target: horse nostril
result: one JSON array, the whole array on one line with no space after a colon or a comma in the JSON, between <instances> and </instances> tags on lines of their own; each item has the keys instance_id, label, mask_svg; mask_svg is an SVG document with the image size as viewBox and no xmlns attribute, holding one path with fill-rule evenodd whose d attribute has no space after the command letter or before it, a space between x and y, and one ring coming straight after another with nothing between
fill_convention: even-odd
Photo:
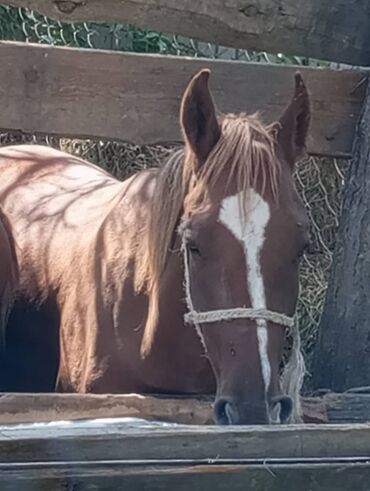
<instances>
[{"instance_id":1,"label":"horse nostril","mask_svg":"<svg viewBox=\"0 0 370 491\"><path fill-rule=\"evenodd\" d=\"M226 411L227 400L223 399L220 399L215 402L214 409L213 414L214 412L214 417L216 424L221 425L228 425L229 423Z\"/></svg>"},{"instance_id":2,"label":"horse nostril","mask_svg":"<svg viewBox=\"0 0 370 491\"><path fill-rule=\"evenodd\" d=\"M238 410L234 404L230 401L226 399L220 399L215 402L214 409L213 414L214 412L214 417L216 424L221 425L231 425L238 424L239 418Z\"/></svg>"},{"instance_id":3,"label":"horse nostril","mask_svg":"<svg viewBox=\"0 0 370 491\"><path fill-rule=\"evenodd\" d=\"M289 418L292 412L293 407L293 403L291 398L287 396L282 396L274 399L272 406L272 414L274 422L281 423L286 422Z\"/></svg>"}]
</instances>

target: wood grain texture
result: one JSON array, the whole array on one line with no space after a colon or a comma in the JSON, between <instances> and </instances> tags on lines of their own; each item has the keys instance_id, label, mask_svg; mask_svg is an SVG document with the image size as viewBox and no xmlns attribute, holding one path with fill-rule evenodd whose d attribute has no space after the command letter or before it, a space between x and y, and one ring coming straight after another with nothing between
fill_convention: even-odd
<instances>
[{"instance_id":1,"label":"wood grain texture","mask_svg":"<svg viewBox=\"0 0 370 491\"><path fill-rule=\"evenodd\" d=\"M0 426L0 463L5 464L17 463L50 462L127 461L169 461L184 460L188 462L201 461L254 460L273 459L294 460L311 459L327 459L369 458L370 425L311 425L230 427L200 426L191 427L187 426L165 427L151 426L145 427L129 426L125 423L112 421L108 422L90 422L69 424L5 426Z\"/></svg>"},{"instance_id":2,"label":"wood grain texture","mask_svg":"<svg viewBox=\"0 0 370 491\"><path fill-rule=\"evenodd\" d=\"M266 122L270 122L278 118L292 95L294 67L183 58L153 55L140 55L24 44L20 43L0 42L0 108L0 129L5 130L21 130L25 132L119 140L138 143L175 142L181 139L178 122L180 99L190 77L202 68L207 67L212 70L210 85L219 109L224 112L261 111ZM308 149L311 154L350 156L355 126L361 108L364 92L363 85L364 73L359 71L338 71L323 69L301 68L302 73L311 95L313 118L308 143Z\"/></svg>"},{"instance_id":3,"label":"wood grain texture","mask_svg":"<svg viewBox=\"0 0 370 491\"><path fill-rule=\"evenodd\" d=\"M99 421L30 425L0 426L0 479L2 491L62 491L71 490L86 491L128 489L132 491L172 489L202 491L206 489L240 491L247 489L253 491L347 491L352 488L358 491L367 491L370 477L369 451L370 425L306 425L251 427L178 426L172 427L145 426L139 427L113 420L109 422Z\"/></svg>"},{"instance_id":4,"label":"wood grain texture","mask_svg":"<svg viewBox=\"0 0 370 491\"><path fill-rule=\"evenodd\" d=\"M164 398L131 394L127 395L73 394L0 394L0 424L25 423L43 421L76 420L101 418L134 417L159 421L164 421L190 425L195 424L199 425L212 424L212 398L181 398L169 397Z\"/></svg>"},{"instance_id":5,"label":"wood grain texture","mask_svg":"<svg viewBox=\"0 0 370 491\"><path fill-rule=\"evenodd\" d=\"M366 393L355 393L333 394L328 394L322 398L323 403L326 409L327 421L334 423L370 423L370 392Z\"/></svg>"},{"instance_id":6,"label":"wood grain texture","mask_svg":"<svg viewBox=\"0 0 370 491\"><path fill-rule=\"evenodd\" d=\"M18 7L26 7L58 20L69 22L91 21L121 23L127 23L156 30L192 37L208 42L237 48L254 49L275 53L279 52L360 65L370 65L369 27L370 5L367 0L337 0L333 2L324 2L320 0L247 0L203 0L199 2L192 0L125 0L14 0L9 0L2 3Z\"/></svg>"},{"instance_id":7,"label":"wood grain texture","mask_svg":"<svg viewBox=\"0 0 370 491\"><path fill-rule=\"evenodd\" d=\"M134 417L155 421L163 421L181 424L194 425L200 425L213 424L212 415L212 398L203 397L193 398L143 396L135 394L126 395L68 394L0 394L0 424L7 424L58 421L63 420L77 420L103 418L111 418ZM304 419L306 423L367 423L370 419L370 393L330 394L320 397L303 398L303 405Z\"/></svg>"},{"instance_id":8,"label":"wood grain texture","mask_svg":"<svg viewBox=\"0 0 370 491\"><path fill-rule=\"evenodd\" d=\"M318 342L315 348L313 375L313 387L329 389L335 391L344 391L351 387L367 385L370 379L370 326L369 322L370 308L369 282L370 278L370 257L369 253L370 235L370 210L369 205L370 183L370 85L368 85L367 92L356 134L353 157L343 191L343 202L336 240L336 245L323 314L321 318Z\"/></svg>"},{"instance_id":9,"label":"wood grain texture","mask_svg":"<svg viewBox=\"0 0 370 491\"><path fill-rule=\"evenodd\" d=\"M145 490L166 491L173 489L177 491L225 491L341 491L369 491L370 464L362 463L284 464L271 464L267 461L264 465L235 465L204 464L196 466L186 465L169 466L144 464L140 466L116 464L107 465L97 464L88 469L81 465L57 466L35 466L31 469L20 466L5 470L1 469L1 491L115 491L120 490L141 491Z\"/></svg>"}]
</instances>

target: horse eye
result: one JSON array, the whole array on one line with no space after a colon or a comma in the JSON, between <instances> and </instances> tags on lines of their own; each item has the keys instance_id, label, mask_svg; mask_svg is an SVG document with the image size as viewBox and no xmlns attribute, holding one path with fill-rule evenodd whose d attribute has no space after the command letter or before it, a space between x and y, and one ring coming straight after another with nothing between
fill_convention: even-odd
<instances>
[{"instance_id":1,"label":"horse eye","mask_svg":"<svg viewBox=\"0 0 370 491\"><path fill-rule=\"evenodd\" d=\"M190 254L195 255L196 255L200 256L201 254L199 247L196 244L192 243L188 243L187 246L187 248Z\"/></svg>"}]
</instances>

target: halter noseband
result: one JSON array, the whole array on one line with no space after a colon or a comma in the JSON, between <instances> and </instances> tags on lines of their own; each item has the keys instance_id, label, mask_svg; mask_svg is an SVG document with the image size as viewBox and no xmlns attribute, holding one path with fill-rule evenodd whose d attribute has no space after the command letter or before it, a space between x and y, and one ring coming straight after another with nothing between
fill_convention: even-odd
<instances>
[{"instance_id":1,"label":"halter noseband","mask_svg":"<svg viewBox=\"0 0 370 491\"><path fill-rule=\"evenodd\" d=\"M262 320L280 325L289 328L293 327L295 318L286 316L286 315L265 309L243 308L233 308L231 309L225 309L202 312L191 311L184 315L185 323L199 324L212 323L220 321L228 321L236 319L245 319Z\"/></svg>"}]
</instances>

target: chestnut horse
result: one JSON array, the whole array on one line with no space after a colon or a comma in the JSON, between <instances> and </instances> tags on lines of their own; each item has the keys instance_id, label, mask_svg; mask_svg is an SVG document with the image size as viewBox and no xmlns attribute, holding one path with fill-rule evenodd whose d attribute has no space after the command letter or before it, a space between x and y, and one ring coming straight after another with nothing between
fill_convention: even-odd
<instances>
[{"instance_id":1,"label":"chestnut horse","mask_svg":"<svg viewBox=\"0 0 370 491\"><path fill-rule=\"evenodd\" d=\"M11 230L11 226L7 217L0 208L0 339L3 345L8 317L14 301L18 279L18 270L16 254L16 249L13 236Z\"/></svg>"},{"instance_id":2,"label":"chestnut horse","mask_svg":"<svg viewBox=\"0 0 370 491\"><path fill-rule=\"evenodd\" d=\"M8 359L18 352L19 367L15 373L7 372L6 390L55 390L71 392L206 394L216 393L214 417L217 424L261 424L287 421L292 411L291 389L283 392L279 374L286 329L292 326L298 291L298 264L307 241L308 224L305 210L296 192L292 175L295 162L303 152L310 118L309 98L301 76L296 74L294 96L278 123L265 126L257 115L217 115L208 86L209 70L202 70L190 81L182 100L180 118L186 147L175 153L162 168L140 172L122 183L94 165L62 152L39 146L11 146L0 149L0 199L13 224L21 274L19 297L8 326ZM295 352L294 369L300 359Z\"/></svg>"}]
</instances>

